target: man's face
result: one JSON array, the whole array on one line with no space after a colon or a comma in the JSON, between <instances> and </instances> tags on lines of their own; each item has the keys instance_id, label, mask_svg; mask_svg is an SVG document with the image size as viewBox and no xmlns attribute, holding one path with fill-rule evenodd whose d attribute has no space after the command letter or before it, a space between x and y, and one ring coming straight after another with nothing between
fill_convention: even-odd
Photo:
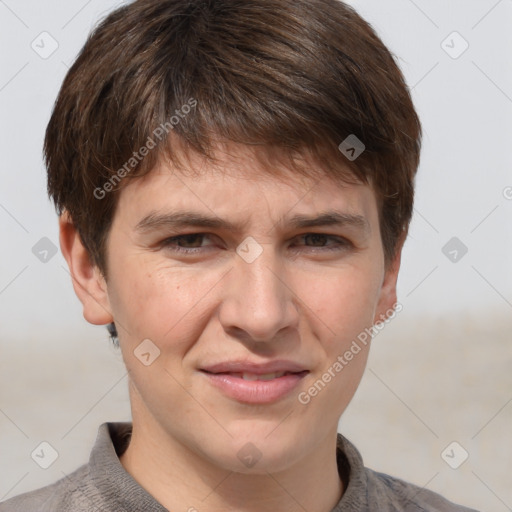
<instances>
[{"instance_id":1,"label":"man's face","mask_svg":"<svg viewBox=\"0 0 512 512\"><path fill-rule=\"evenodd\" d=\"M284 470L314 451L329 436L336 432L339 418L353 396L364 371L369 345L359 344L361 350L341 366L335 365L361 333L395 304L396 271L385 272L376 198L367 185L339 185L329 180L281 179L263 173L249 149L237 147L236 157L223 154L221 170L195 157L190 163L201 169L200 177L185 176L161 164L145 178L131 182L122 190L107 245L108 305L118 330L122 352L130 377L134 427L144 428L146 433L167 440L194 455L229 470L244 471L245 454L261 458L250 471L259 472ZM236 225L236 230L217 225L180 225L172 222L171 216L185 211ZM340 214L341 223L301 226L293 223L294 216L312 220L328 212Z\"/></svg>"}]
</instances>

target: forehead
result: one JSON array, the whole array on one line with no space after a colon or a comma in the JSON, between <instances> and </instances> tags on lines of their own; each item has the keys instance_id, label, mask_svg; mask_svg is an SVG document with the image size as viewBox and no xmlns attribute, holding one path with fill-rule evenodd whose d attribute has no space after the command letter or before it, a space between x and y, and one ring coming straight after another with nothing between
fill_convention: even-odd
<instances>
[{"instance_id":1,"label":"forehead","mask_svg":"<svg viewBox=\"0 0 512 512\"><path fill-rule=\"evenodd\" d=\"M340 178L336 179L324 172L317 163L303 159L299 164L308 175L298 172L283 160L274 158L270 160L255 147L231 143L217 146L215 163L193 153L187 154L185 166L178 169L168 162L161 161L145 176L131 181L121 192L117 210L119 215L127 215L134 221L150 211L163 211L170 208L174 211L194 209L212 215L226 216L235 214L248 217L282 217L288 214L310 213L336 209L344 213L365 215L370 222L376 206L375 195L370 186L359 182L347 183L346 176L351 176L348 168L344 168L340 158Z\"/></svg>"}]
</instances>

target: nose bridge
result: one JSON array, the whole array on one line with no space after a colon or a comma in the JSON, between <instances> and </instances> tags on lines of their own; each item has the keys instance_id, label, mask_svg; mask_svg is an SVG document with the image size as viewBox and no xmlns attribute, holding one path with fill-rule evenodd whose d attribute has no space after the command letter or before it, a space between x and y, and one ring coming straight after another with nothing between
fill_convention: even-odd
<instances>
[{"instance_id":1,"label":"nose bridge","mask_svg":"<svg viewBox=\"0 0 512 512\"><path fill-rule=\"evenodd\" d=\"M290 289L284 284L285 279L283 268L279 260L279 256L271 244L258 244L253 241L249 241L248 245L244 247L243 242L238 249L234 267L229 274L230 283L228 294L223 299L221 320L225 327L236 327L246 332L252 339L260 341L271 341L283 327L295 325L298 319L298 314L293 302L293 295Z\"/></svg>"},{"instance_id":2,"label":"nose bridge","mask_svg":"<svg viewBox=\"0 0 512 512\"><path fill-rule=\"evenodd\" d=\"M255 305L261 302L263 305L275 301L280 302L283 294L281 289L282 283L277 277L281 267L275 250L271 244L259 244L261 247L261 253L252 260L247 260L241 257L237 264L237 268L238 278L242 286L246 285L248 294Z\"/></svg>"}]
</instances>

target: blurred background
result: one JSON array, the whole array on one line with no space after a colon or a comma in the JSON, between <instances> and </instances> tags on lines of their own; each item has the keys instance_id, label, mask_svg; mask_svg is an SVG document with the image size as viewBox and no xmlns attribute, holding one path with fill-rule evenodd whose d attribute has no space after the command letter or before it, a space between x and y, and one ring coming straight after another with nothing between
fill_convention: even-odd
<instances>
[{"instance_id":1,"label":"blurred background","mask_svg":"<svg viewBox=\"0 0 512 512\"><path fill-rule=\"evenodd\" d=\"M512 511L512 479L510 475L512 408L512 134L511 0L358 0L349 2L369 21L396 56L411 89L424 129L424 145L418 177L415 213L403 254L398 293L403 309L375 338L363 382L338 427L361 451L366 465L441 493L453 501L481 510ZM1 246L0 283L0 501L62 478L87 460L100 422L130 420L126 375L120 353L111 346L105 328L86 324L65 263L58 249L57 216L46 194L46 177L41 155L44 131L62 80L95 23L122 2L91 0L0 0L0 107L1 111L0 222ZM45 470L30 457L42 442L49 442L59 457Z\"/></svg>"}]
</instances>

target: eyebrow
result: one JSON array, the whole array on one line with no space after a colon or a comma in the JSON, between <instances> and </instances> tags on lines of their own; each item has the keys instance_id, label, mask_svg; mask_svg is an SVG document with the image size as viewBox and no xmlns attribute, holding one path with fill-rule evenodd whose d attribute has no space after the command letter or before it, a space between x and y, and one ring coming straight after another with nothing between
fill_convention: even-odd
<instances>
[{"instance_id":1,"label":"eyebrow","mask_svg":"<svg viewBox=\"0 0 512 512\"><path fill-rule=\"evenodd\" d=\"M206 215L199 212L184 210L186 211L168 212L164 213L152 212L147 215L137 223L135 230L142 234L161 229L181 229L187 227L197 227L228 230L236 232L241 232L246 223L235 223L219 217ZM341 227L345 226L357 229L368 235L371 231L370 224L364 216L357 214L353 214L341 212L334 210L329 210L313 216L297 214L288 219L286 222L289 226L296 229L316 227L333 226Z\"/></svg>"}]
</instances>

